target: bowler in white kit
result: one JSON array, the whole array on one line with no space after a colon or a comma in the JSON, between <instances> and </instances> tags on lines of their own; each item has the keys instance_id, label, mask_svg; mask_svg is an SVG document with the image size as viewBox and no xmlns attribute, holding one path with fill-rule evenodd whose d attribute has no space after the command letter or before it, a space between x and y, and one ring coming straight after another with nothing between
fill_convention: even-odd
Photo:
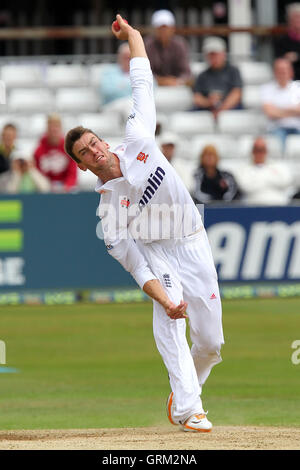
<instances>
[{"instance_id":1,"label":"bowler in white kit","mask_svg":"<svg viewBox=\"0 0 300 470\"><path fill-rule=\"evenodd\" d=\"M93 131L80 126L70 130L65 138L65 149L83 171L88 169L98 176L96 191L101 194L99 209L105 242L108 251L133 277L137 283L153 300L153 329L155 341L168 372L171 390L167 403L167 414L170 421L186 431L209 432L212 426L203 407L201 396L202 388L213 366L221 361L220 351L223 343L222 316L221 303L216 272L210 247L200 214L189 193L178 175L161 152L155 140L156 117L153 90L153 77L141 34L125 22L118 14L119 31L112 24L112 32L119 39L128 41L131 53L130 72L133 106L127 121L124 140L112 152L108 143L99 138ZM190 349L186 336L186 317L189 321L192 346Z\"/></svg>"}]
</instances>

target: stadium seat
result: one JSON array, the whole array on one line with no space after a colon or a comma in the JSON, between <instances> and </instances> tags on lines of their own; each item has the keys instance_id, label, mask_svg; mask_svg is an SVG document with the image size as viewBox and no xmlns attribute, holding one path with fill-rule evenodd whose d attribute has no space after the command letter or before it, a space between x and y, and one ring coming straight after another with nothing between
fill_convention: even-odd
<instances>
[{"instance_id":1,"label":"stadium seat","mask_svg":"<svg viewBox=\"0 0 300 470\"><path fill-rule=\"evenodd\" d=\"M81 121L80 123L79 115L77 114L61 114L62 127L64 132L68 132L71 128L76 127L82 125Z\"/></svg>"},{"instance_id":2,"label":"stadium seat","mask_svg":"<svg viewBox=\"0 0 300 470\"><path fill-rule=\"evenodd\" d=\"M168 123L169 119L168 115L165 114L160 112L157 112L156 115L156 123L160 125L161 127L161 132L163 132L168 129Z\"/></svg>"},{"instance_id":3,"label":"stadium seat","mask_svg":"<svg viewBox=\"0 0 300 470\"><path fill-rule=\"evenodd\" d=\"M44 66L35 64L4 64L1 68L1 78L5 83L7 88L10 87L31 87L42 86L44 82Z\"/></svg>"},{"instance_id":4,"label":"stadium seat","mask_svg":"<svg viewBox=\"0 0 300 470\"><path fill-rule=\"evenodd\" d=\"M25 88L16 88L12 89L8 96L7 103L7 107L10 112L48 112L53 109L53 95L48 89L44 88L33 89Z\"/></svg>"},{"instance_id":5,"label":"stadium seat","mask_svg":"<svg viewBox=\"0 0 300 470\"><path fill-rule=\"evenodd\" d=\"M46 132L47 124L47 113L36 113L27 117L27 136L34 137L38 139ZM77 117L73 115L68 115L60 114L61 119L63 131L66 132L73 127L81 124L76 118Z\"/></svg>"},{"instance_id":6,"label":"stadium seat","mask_svg":"<svg viewBox=\"0 0 300 470\"><path fill-rule=\"evenodd\" d=\"M188 161L185 159L180 158L182 157L177 156L172 161L172 165L182 180L189 192L192 192L194 188L194 181L193 174L197 167L197 162L193 161Z\"/></svg>"},{"instance_id":7,"label":"stadium seat","mask_svg":"<svg viewBox=\"0 0 300 470\"><path fill-rule=\"evenodd\" d=\"M96 186L97 180L97 176L88 170L86 171L78 171L77 176L78 174L77 185L79 190L82 191L94 191Z\"/></svg>"},{"instance_id":8,"label":"stadium seat","mask_svg":"<svg viewBox=\"0 0 300 470\"><path fill-rule=\"evenodd\" d=\"M102 110L103 112L114 113L118 115L119 115L121 121L122 121L124 125L128 117L131 112L133 103L132 102L132 98L130 97L124 97L115 100L106 104L102 106Z\"/></svg>"},{"instance_id":9,"label":"stadium seat","mask_svg":"<svg viewBox=\"0 0 300 470\"><path fill-rule=\"evenodd\" d=\"M88 113L86 114L81 114L78 118L83 126L91 129L101 138L106 139L106 136L120 136L123 134L124 130L120 122L120 118L118 114L114 113Z\"/></svg>"},{"instance_id":10,"label":"stadium seat","mask_svg":"<svg viewBox=\"0 0 300 470\"><path fill-rule=\"evenodd\" d=\"M201 73L208 68L208 66L206 62L191 62L190 65L191 71L194 78L196 79L200 73Z\"/></svg>"},{"instance_id":11,"label":"stadium seat","mask_svg":"<svg viewBox=\"0 0 300 470\"><path fill-rule=\"evenodd\" d=\"M164 86L156 86L154 90L154 94L155 98L156 108L158 112L167 113L175 112L180 111L186 111L192 108L193 104L193 96L192 91L189 87L185 86L178 86L174 87Z\"/></svg>"},{"instance_id":12,"label":"stadium seat","mask_svg":"<svg viewBox=\"0 0 300 470\"><path fill-rule=\"evenodd\" d=\"M123 136L119 135L121 136L111 135L105 134L105 140L110 146L110 150L113 151L114 151L114 149L121 144L123 139L122 138Z\"/></svg>"},{"instance_id":13,"label":"stadium seat","mask_svg":"<svg viewBox=\"0 0 300 470\"><path fill-rule=\"evenodd\" d=\"M3 126L8 123L16 124L14 119L15 115L11 114L0 114L0 130L2 130Z\"/></svg>"},{"instance_id":14,"label":"stadium seat","mask_svg":"<svg viewBox=\"0 0 300 470\"><path fill-rule=\"evenodd\" d=\"M214 145L216 148L220 156L220 159L227 159L234 158L236 155L235 151L236 145L236 140L229 135L225 135L211 134L213 135L198 136L192 139L188 145L189 155L190 159L199 161L199 159L202 149L207 145Z\"/></svg>"},{"instance_id":15,"label":"stadium seat","mask_svg":"<svg viewBox=\"0 0 300 470\"><path fill-rule=\"evenodd\" d=\"M286 138L285 149L285 158L291 160L296 160L300 161L300 135L290 135Z\"/></svg>"},{"instance_id":16,"label":"stadium seat","mask_svg":"<svg viewBox=\"0 0 300 470\"><path fill-rule=\"evenodd\" d=\"M261 99L261 95L260 86L258 85L247 85L243 87L242 96L242 102L243 106L247 109L257 109L261 108L262 104Z\"/></svg>"},{"instance_id":17,"label":"stadium seat","mask_svg":"<svg viewBox=\"0 0 300 470\"><path fill-rule=\"evenodd\" d=\"M266 83L272 80L273 76L273 72L270 64L266 62L248 61L244 61L242 62L237 62L235 65L239 68L244 85L258 85Z\"/></svg>"},{"instance_id":18,"label":"stadium seat","mask_svg":"<svg viewBox=\"0 0 300 470\"><path fill-rule=\"evenodd\" d=\"M98 111L100 107L99 102L99 96L93 89L85 87L83 88L77 87L79 88L61 88L57 90L55 100L55 109L61 113L78 112L83 113L90 112L94 112Z\"/></svg>"},{"instance_id":19,"label":"stadium seat","mask_svg":"<svg viewBox=\"0 0 300 470\"><path fill-rule=\"evenodd\" d=\"M36 149L38 142L36 139L32 138L18 138L16 141L16 142L15 146L17 150L33 157L34 150Z\"/></svg>"},{"instance_id":20,"label":"stadium seat","mask_svg":"<svg viewBox=\"0 0 300 470\"><path fill-rule=\"evenodd\" d=\"M108 64L106 63L99 63L95 64L91 64L88 69L89 83L92 86L98 89L99 89L100 86L101 74L103 70Z\"/></svg>"},{"instance_id":21,"label":"stadium seat","mask_svg":"<svg viewBox=\"0 0 300 470\"><path fill-rule=\"evenodd\" d=\"M5 114L1 115L0 113L0 133L5 125L10 123L11 124L15 125L17 128L17 134L19 137L23 137L27 136L28 132L28 118L25 116L21 116L17 114Z\"/></svg>"},{"instance_id":22,"label":"stadium seat","mask_svg":"<svg viewBox=\"0 0 300 470\"><path fill-rule=\"evenodd\" d=\"M187 111L173 113L170 117L168 127L170 131L182 136L189 137L196 135L200 133L214 133L215 129L215 121L212 114L213 113L202 111L197 112Z\"/></svg>"},{"instance_id":23,"label":"stadium seat","mask_svg":"<svg viewBox=\"0 0 300 470\"><path fill-rule=\"evenodd\" d=\"M225 134L237 135L246 134L258 134L264 132L266 125L266 120L265 116L261 113L250 110L231 110L227 111L223 111L219 114L218 123L218 128L220 133Z\"/></svg>"},{"instance_id":24,"label":"stadium seat","mask_svg":"<svg viewBox=\"0 0 300 470\"><path fill-rule=\"evenodd\" d=\"M47 121L47 114L43 113L35 113L28 118L28 135L38 138L42 136L46 131Z\"/></svg>"},{"instance_id":25,"label":"stadium seat","mask_svg":"<svg viewBox=\"0 0 300 470\"><path fill-rule=\"evenodd\" d=\"M227 171L231 173L236 177L238 175L241 165L243 165L243 162L236 158L227 159L221 160L220 161L218 166L221 171Z\"/></svg>"},{"instance_id":26,"label":"stadium seat","mask_svg":"<svg viewBox=\"0 0 300 470\"><path fill-rule=\"evenodd\" d=\"M271 159L281 159L283 156L281 140L277 137L272 135L263 135L266 141L268 149L268 157ZM255 137L252 135L244 135L238 138L236 148L238 149L238 153L237 157L243 158L244 159L250 157L252 152L252 148L254 141Z\"/></svg>"},{"instance_id":27,"label":"stadium seat","mask_svg":"<svg viewBox=\"0 0 300 470\"><path fill-rule=\"evenodd\" d=\"M46 80L47 86L52 87L63 87L82 86L86 86L88 83L88 74L86 69L84 65L78 64L59 64L55 65L49 65L47 69Z\"/></svg>"},{"instance_id":28,"label":"stadium seat","mask_svg":"<svg viewBox=\"0 0 300 470\"><path fill-rule=\"evenodd\" d=\"M290 160L286 162L290 170L294 177L293 180L292 194L296 194L295 193L300 191L300 161L292 161Z\"/></svg>"}]
</instances>

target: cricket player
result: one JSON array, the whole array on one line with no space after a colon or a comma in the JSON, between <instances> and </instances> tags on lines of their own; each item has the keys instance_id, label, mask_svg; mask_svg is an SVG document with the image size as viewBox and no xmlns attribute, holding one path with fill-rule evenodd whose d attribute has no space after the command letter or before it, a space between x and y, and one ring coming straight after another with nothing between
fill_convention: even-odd
<instances>
[{"instance_id":1,"label":"cricket player","mask_svg":"<svg viewBox=\"0 0 300 470\"><path fill-rule=\"evenodd\" d=\"M220 351L223 343L221 304L216 272L209 244L200 214L179 176L160 151L155 140L156 117L153 90L153 77L142 38L139 32L117 15L117 28L113 22L112 32L118 39L128 41L131 53L130 71L133 105L132 111L128 118L123 142L112 151L108 143L99 138L93 131L80 126L70 130L65 138L65 148L70 157L76 161L80 169L84 171L88 169L98 176L96 191L101 194L99 209L105 242L108 251L133 277L137 283L153 300L153 329L155 341L168 372L171 390L167 403L167 415L172 424L178 425L186 431L207 432L213 427L203 408L201 397L202 388L213 366L221 361ZM186 336L186 317L189 321L192 346L190 350Z\"/></svg>"}]
</instances>

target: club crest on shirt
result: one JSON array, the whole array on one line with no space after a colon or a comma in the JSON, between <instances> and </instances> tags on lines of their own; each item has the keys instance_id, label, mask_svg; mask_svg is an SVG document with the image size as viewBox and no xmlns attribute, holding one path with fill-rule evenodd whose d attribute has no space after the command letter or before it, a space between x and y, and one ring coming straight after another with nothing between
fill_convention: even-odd
<instances>
[{"instance_id":1,"label":"club crest on shirt","mask_svg":"<svg viewBox=\"0 0 300 470\"><path fill-rule=\"evenodd\" d=\"M121 199L121 206L127 208L128 208L130 204L130 200L126 197L125 197Z\"/></svg>"},{"instance_id":2,"label":"club crest on shirt","mask_svg":"<svg viewBox=\"0 0 300 470\"><path fill-rule=\"evenodd\" d=\"M142 152L140 152L137 157L137 160L145 162L143 163L145 164L147 160L147 159L149 156L149 154L146 154Z\"/></svg>"}]
</instances>

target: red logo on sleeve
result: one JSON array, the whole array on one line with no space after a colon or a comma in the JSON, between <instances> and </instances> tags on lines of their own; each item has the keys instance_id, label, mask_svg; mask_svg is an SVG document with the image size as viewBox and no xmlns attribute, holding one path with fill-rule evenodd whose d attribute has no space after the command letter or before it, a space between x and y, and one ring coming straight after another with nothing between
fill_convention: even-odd
<instances>
[{"instance_id":1,"label":"red logo on sleeve","mask_svg":"<svg viewBox=\"0 0 300 470\"><path fill-rule=\"evenodd\" d=\"M142 152L140 152L137 157L137 160L142 161L145 163L146 163L147 159L149 155L150 154L146 154Z\"/></svg>"}]
</instances>

